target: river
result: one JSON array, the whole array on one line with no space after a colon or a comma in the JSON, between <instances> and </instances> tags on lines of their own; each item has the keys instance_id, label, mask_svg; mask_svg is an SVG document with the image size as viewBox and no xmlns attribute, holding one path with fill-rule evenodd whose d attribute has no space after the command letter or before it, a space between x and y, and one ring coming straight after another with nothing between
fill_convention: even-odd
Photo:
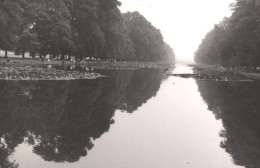
<instances>
[{"instance_id":1,"label":"river","mask_svg":"<svg viewBox=\"0 0 260 168\"><path fill-rule=\"evenodd\" d=\"M187 79L166 75L162 70L150 69L141 70L99 70L98 72L108 77L91 80L59 81L0 81L0 167L39 168L129 168L184 168L188 167L197 168L260 168L260 97L260 82L221 82L196 80L191 78ZM178 64L172 73L193 73L192 68L185 65Z\"/></svg>"}]
</instances>

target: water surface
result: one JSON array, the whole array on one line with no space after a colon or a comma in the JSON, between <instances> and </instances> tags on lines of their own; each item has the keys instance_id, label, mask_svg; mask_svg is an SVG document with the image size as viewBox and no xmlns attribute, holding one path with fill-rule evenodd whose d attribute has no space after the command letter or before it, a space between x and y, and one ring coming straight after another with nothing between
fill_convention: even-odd
<instances>
[{"instance_id":1,"label":"water surface","mask_svg":"<svg viewBox=\"0 0 260 168\"><path fill-rule=\"evenodd\" d=\"M99 71L103 74L110 77L91 80L61 81L1 81L0 100L0 167L14 167L16 162L22 168L47 168L51 167L60 168L82 167L101 168L170 168L174 167L215 168L259 167L260 136L259 131L260 116L259 111L259 82L228 82L196 81L192 79L186 79L175 77L167 77L162 70L145 69L141 70L119 70ZM193 69L180 65L173 71L177 73L190 73Z\"/></svg>"}]
</instances>

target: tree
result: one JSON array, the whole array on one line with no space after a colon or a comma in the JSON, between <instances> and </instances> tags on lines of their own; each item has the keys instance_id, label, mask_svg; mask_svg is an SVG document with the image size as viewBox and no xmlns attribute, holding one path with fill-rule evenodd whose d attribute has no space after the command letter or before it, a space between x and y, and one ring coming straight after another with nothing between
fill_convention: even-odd
<instances>
[{"instance_id":1,"label":"tree","mask_svg":"<svg viewBox=\"0 0 260 168\"><path fill-rule=\"evenodd\" d=\"M16 45L16 50L19 54L20 52L22 53L22 57L24 58L24 54L25 52L36 53L40 47L40 43L39 42L36 34L32 33L31 33L27 30L25 30L19 37L17 47Z\"/></svg>"},{"instance_id":2,"label":"tree","mask_svg":"<svg viewBox=\"0 0 260 168\"><path fill-rule=\"evenodd\" d=\"M5 57L7 57L7 51L10 50L10 51L15 49L15 45L17 40L17 33L18 33L21 22L21 16L22 10L20 5L20 0L2 0L4 1L0 1L0 49L5 50Z\"/></svg>"},{"instance_id":3,"label":"tree","mask_svg":"<svg viewBox=\"0 0 260 168\"><path fill-rule=\"evenodd\" d=\"M198 50L195 53L195 61L199 63L216 64L225 64L226 61L228 61L228 58L227 58L231 52L231 47L229 46L228 39L228 32L225 27L224 27L220 25L215 25L213 30L206 34L205 38L202 41L201 45L200 45ZM226 55L225 50L228 50Z\"/></svg>"},{"instance_id":4,"label":"tree","mask_svg":"<svg viewBox=\"0 0 260 168\"><path fill-rule=\"evenodd\" d=\"M159 29L156 28L148 21L138 12L130 12L123 14L124 20L124 21L129 30L129 36L133 43L135 51L136 56L135 60L142 61L163 61L174 60L171 58L175 58L173 52L172 55L167 55L170 54L166 52L165 43L163 40L163 37ZM169 48L166 49L170 52ZM169 58L165 57L169 56Z\"/></svg>"},{"instance_id":5,"label":"tree","mask_svg":"<svg viewBox=\"0 0 260 168\"><path fill-rule=\"evenodd\" d=\"M195 55L195 61L200 63L213 64L229 65L242 66L260 66L260 48L259 50L260 42L260 24L259 20L260 16L259 8L260 10L260 5L258 0L238 0L234 3L230 5L233 12L230 18L226 18L219 24L215 26L213 30L208 33L202 42L197 51ZM223 30L218 31L219 27Z\"/></svg>"},{"instance_id":6,"label":"tree","mask_svg":"<svg viewBox=\"0 0 260 168\"><path fill-rule=\"evenodd\" d=\"M88 57L110 59L148 61L163 61L172 60L174 57L173 51L165 43L159 29L157 29L138 12L130 13L122 15L119 9L121 3L117 0L11 0L9 1L5 0L0 2L0 34L0 49L6 50L15 50L22 53L26 52L30 52L33 57L37 52L42 56L51 55L55 57L60 55L63 60L65 55L74 55L80 59ZM129 21L128 16L134 19Z\"/></svg>"},{"instance_id":7,"label":"tree","mask_svg":"<svg viewBox=\"0 0 260 168\"><path fill-rule=\"evenodd\" d=\"M78 58L89 57L98 57L103 50L104 44L105 44L105 40L104 38L105 36L97 22L98 12L98 1L94 0L85 1L83 0L72 0L73 4L70 10L72 18L71 23L73 31L73 38L76 45L76 50L75 54Z\"/></svg>"},{"instance_id":8,"label":"tree","mask_svg":"<svg viewBox=\"0 0 260 168\"><path fill-rule=\"evenodd\" d=\"M19 42L16 50L20 50L29 45L33 45L29 48L34 56L36 51L37 52L44 56L48 54L57 55L62 55L69 54L74 47L74 44L72 38L72 34L70 22L71 22L71 17L68 5L69 1L59 0L54 1L54 0L44 1L38 0L24 0L22 4L23 12L23 22L19 37Z\"/></svg>"},{"instance_id":9,"label":"tree","mask_svg":"<svg viewBox=\"0 0 260 168\"><path fill-rule=\"evenodd\" d=\"M47 1L48 0L39 3L44 4L40 7L42 8L35 21L34 30L37 33L39 41L41 46L39 50L39 53L44 56L48 54L56 55L60 55L68 54L71 49L73 48L72 33L70 23L70 19L71 17L67 6L64 2L63 0L55 0Z\"/></svg>"}]
</instances>

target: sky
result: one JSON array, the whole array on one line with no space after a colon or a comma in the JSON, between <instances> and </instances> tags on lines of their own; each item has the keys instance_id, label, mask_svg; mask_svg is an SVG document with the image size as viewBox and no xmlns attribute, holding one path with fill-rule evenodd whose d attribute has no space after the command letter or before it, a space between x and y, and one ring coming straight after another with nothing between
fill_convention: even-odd
<instances>
[{"instance_id":1,"label":"sky","mask_svg":"<svg viewBox=\"0 0 260 168\"><path fill-rule=\"evenodd\" d=\"M229 6L230 2L231 4L235 0L118 0L122 2L122 6L120 8L121 12L134 11L138 11L157 28L161 30L165 41L173 48L177 59L192 60L194 56L194 54L205 35L209 31L213 28L215 24L219 23L223 17L232 15Z\"/></svg>"}]
</instances>

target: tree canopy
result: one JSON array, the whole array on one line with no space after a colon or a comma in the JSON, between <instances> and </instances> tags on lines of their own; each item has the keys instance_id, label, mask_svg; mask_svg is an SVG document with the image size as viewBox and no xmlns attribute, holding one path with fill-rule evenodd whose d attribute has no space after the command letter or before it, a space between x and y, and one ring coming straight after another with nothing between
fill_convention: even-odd
<instances>
[{"instance_id":1,"label":"tree canopy","mask_svg":"<svg viewBox=\"0 0 260 168\"><path fill-rule=\"evenodd\" d=\"M121 14L119 7L122 3L117 0L2 0L0 3L0 50L16 51L18 53L30 52L33 57L36 53L42 56L50 55L54 57L59 56L64 60L64 55L73 55L80 59L88 57L103 59L111 59L141 61L174 61L174 55L173 51L163 40L160 30L157 29L138 12L129 12L125 14Z\"/></svg>"},{"instance_id":2,"label":"tree canopy","mask_svg":"<svg viewBox=\"0 0 260 168\"><path fill-rule=\"evenodd\" d=\"M4 1L0 1L0 49L8 50L12 50L14 49L16 44L15 44L18 32L19 32L19 27L21 23L22 19L21 17L22 11L21 5L19 0L2 0Z\"/></svg>"},{"instance_id":3,"label":"tree canopy","mask_svg":"<svg viewBox=\"0 0 260 168\"><path fill-rule=\"evenodd\" d=\"M135 49L136 59L139 60L148 60L157 61L162 60L162 58L165 60L169 59L173 59L174 58L169 56L172 54L173 56L173 50L172 52L170 48L163 40L163 38L161 33L159 29L157 29L147 20L138 12L129 12L125 14L123 14L123 18L127 28L128 34L133 43L134 51Z\"/></svg>"},{"instance_id":4,"label":"tree canopy","mask_svg":"<svg viewBox=\"0 0 260 168\"><path fill-rule=\"evenodd\" d=\"M195 61L199 63L213 64L241 66L259 66L260 64L260 4L259 0L237 0L232 4L230 6L233 13L229 18L225 18L218 24L206 35L195 54Z\"/></svg>"}]
</instances>

